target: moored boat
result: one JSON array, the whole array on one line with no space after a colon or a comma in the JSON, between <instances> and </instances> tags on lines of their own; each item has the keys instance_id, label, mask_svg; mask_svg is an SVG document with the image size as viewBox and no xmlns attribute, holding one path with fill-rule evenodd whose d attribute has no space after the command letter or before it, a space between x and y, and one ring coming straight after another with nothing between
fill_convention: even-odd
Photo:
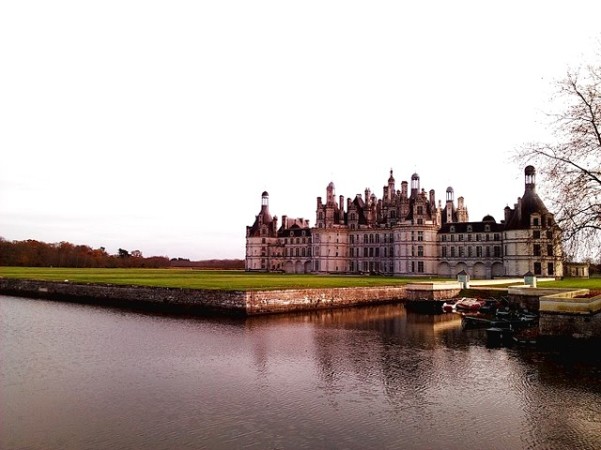
<instances>
[{"instance_id":1,"label":"moored boat","mask_svg":"<svg viewBox=\"0 0 601 450\"><path fill-rule=\"evenodd\" d=\"M455 308L459 311L478 311L486 301L476 298L462 297L455 305Z\"/></svg>"}]
</instances>

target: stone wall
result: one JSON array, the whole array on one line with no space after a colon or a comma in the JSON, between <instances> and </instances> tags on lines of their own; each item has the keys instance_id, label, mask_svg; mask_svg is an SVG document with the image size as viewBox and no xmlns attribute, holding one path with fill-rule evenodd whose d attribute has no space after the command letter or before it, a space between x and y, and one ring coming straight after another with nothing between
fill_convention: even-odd
<instances>
[{"instance_id":1,"label":"stone wall","mask_svg":"<svg viewBox=\"0 0 601 450\"><path fill-rule=\"evenodd\" d=\"M111 285L107 284L82 284L67 282L34 281L2 278L0 282L0 293L10 295L113 306L131 307L172 312L187 312L192 313L216 311L242 315L251 315L313 310L397 301L405 299L405 287L346 288L258 291L230 291Z\"/></svg>"},{"instance_id":2,"label":"stone wall","mask_svg":"<svg viewBox=\"0 0 601 450\"><path fill-rule=\"evenodd\" d=\"M247 291L247 314L249 315L310 310L315 310L389 302L400 301L406 297L405 288L401 287L341 288L319 289L295 289L268 291Z\"/></svg>"},{"instance_id":3,"label":"stone wall","mask_svg":"<svg viewBox=\"0 0 601 450\"><path fill-rule=\"evenodd\" d=\"M601 313L590 315L550 314L541 314L539 320L539 331L541 336L546 337L576 338L583 339L601 339Z\"/></svg>"},{"instance_id":4,"label":"stone wall","mask_svg":"<svg viewBox=\"0 0 601 450\"><path fill-rule=\"evenodd\" d=\"M103 305L110 306L119 306L175 312L223 311L238 314L246 314L246 293L242 291L223 291L154 287L112 285L108 284L83 284L68 282L35 281L1 278L0 283L0 293L18 296Z\"/></svg>"}]
</instances>

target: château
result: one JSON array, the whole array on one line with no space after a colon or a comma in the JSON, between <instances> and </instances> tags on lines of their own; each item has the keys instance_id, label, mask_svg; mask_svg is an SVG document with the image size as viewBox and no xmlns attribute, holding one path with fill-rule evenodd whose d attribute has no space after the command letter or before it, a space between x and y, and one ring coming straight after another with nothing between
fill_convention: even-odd
<instances>
[{"instance_id":1,"label":"ch\u00e2teau","mask_svg":"<svg viewBox=\"0 0 601 450\"><path fill-rule=\"evenodd\" d=\"M561 232L554 218L536 192L536 172L534 166L526 166L525 171L525 191L512 208L505 207L502 220L498 221L488 214L479 221L470 221L463 196L456 199L452 186L447 188L445 202L436 202L434 189L427 192L420 186L420 176L414 172L409 183L402 181L398 190L392 169L380 200L368 189L352 198L336 197L334 182L327 186L325 199L318 197L316 203L316 225L311 227L307 219L282 216L281 224L269 211L269 194L263 191L261 209L252 226L248 226L246 232L246 256L245 267L247 271L329 274L380 274L392 276L431 276L454 277L464 270L471 278L521 277L528 272L545 277L559 277L563 276Z\"/></svg>"}]
</instances>

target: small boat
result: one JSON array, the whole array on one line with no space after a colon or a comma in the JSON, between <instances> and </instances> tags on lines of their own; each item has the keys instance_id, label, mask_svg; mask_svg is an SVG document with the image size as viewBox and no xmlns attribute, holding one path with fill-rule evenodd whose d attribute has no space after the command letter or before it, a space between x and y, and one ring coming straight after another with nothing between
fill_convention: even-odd
<instances>
[{"instance_id":1,"label":"small boat","mask_svg":"<svg viewBox=\"0 0 601 450\"><path fill-rule=\"evenodd\" d=\"M491 298L484 300L482 304L479 309L480 312L493 314L496 312L500 305L500 301L494 298Z\"/></svg>"},{"instance_id":2,"label":"small boat","mask_svg":"<svg viewBox=\"0 0 601 450\"><path fill-rule=\"evenodd\" d=\"M486 329L487 340L487 344L491 346L499 346L502 344L509 345L513 343L512 339L515 333L513 329L509 328L492 327Z\"/></svg>"},{"instance_id":3,"label":"small boat","mask_svg":"<svg viewBox=\"0 0 601 450\"><path fill-rule=\"evenodd\" d=\"M455 303L455 308L460 311L477 311L481 308L485 301L477 298L472 298L464 297Z\"/></svg>"},{"instance_id":4,"label":"small boat","mask_svg":"<svg viewBox=\"0 0 601 450\"><path fill-rule=\"evenodd\" d=\"M452 298L445 300L444 303L443 302L442 307L443 312L455 312L456 308L456 303L461 299L457 298Z\"/></svg>"}]
</instances>

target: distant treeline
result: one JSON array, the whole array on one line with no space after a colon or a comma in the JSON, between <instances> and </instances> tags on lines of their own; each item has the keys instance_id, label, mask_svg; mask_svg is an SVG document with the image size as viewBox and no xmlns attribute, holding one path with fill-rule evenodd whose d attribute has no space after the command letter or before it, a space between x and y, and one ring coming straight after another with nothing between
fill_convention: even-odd
<instances>
[{"instance_id":1,"label":"distant treeline","mask_svg":"<svg viewBox=\"0 0 601 450\"><path fill-rule=\"evenodd\" d=\"M229 270L241 270L245 268L245 261L241 259L216 259L196 261L190 261L189 259L175 258L171 260L171 267L178 268L190 268L199 269L216 270L220 269Z\"/></svg>"},{"instance_id":2,"label":"distant treeline","mask_svg":"<svg viewBox=\"0 0 601 450\"><path fill-rule=\"evenodd\" d=\"M52 267L108 268L170 268L170 261L168 257L158 256L144 257L139 250L128 251L120 248L117 254L111 255L102 247L94 249L86 245L76 245L68 242L52 243L47 243L34 240L16 241L8 241L0 237L0 266Z\"/></svg>"}]
</instances>

